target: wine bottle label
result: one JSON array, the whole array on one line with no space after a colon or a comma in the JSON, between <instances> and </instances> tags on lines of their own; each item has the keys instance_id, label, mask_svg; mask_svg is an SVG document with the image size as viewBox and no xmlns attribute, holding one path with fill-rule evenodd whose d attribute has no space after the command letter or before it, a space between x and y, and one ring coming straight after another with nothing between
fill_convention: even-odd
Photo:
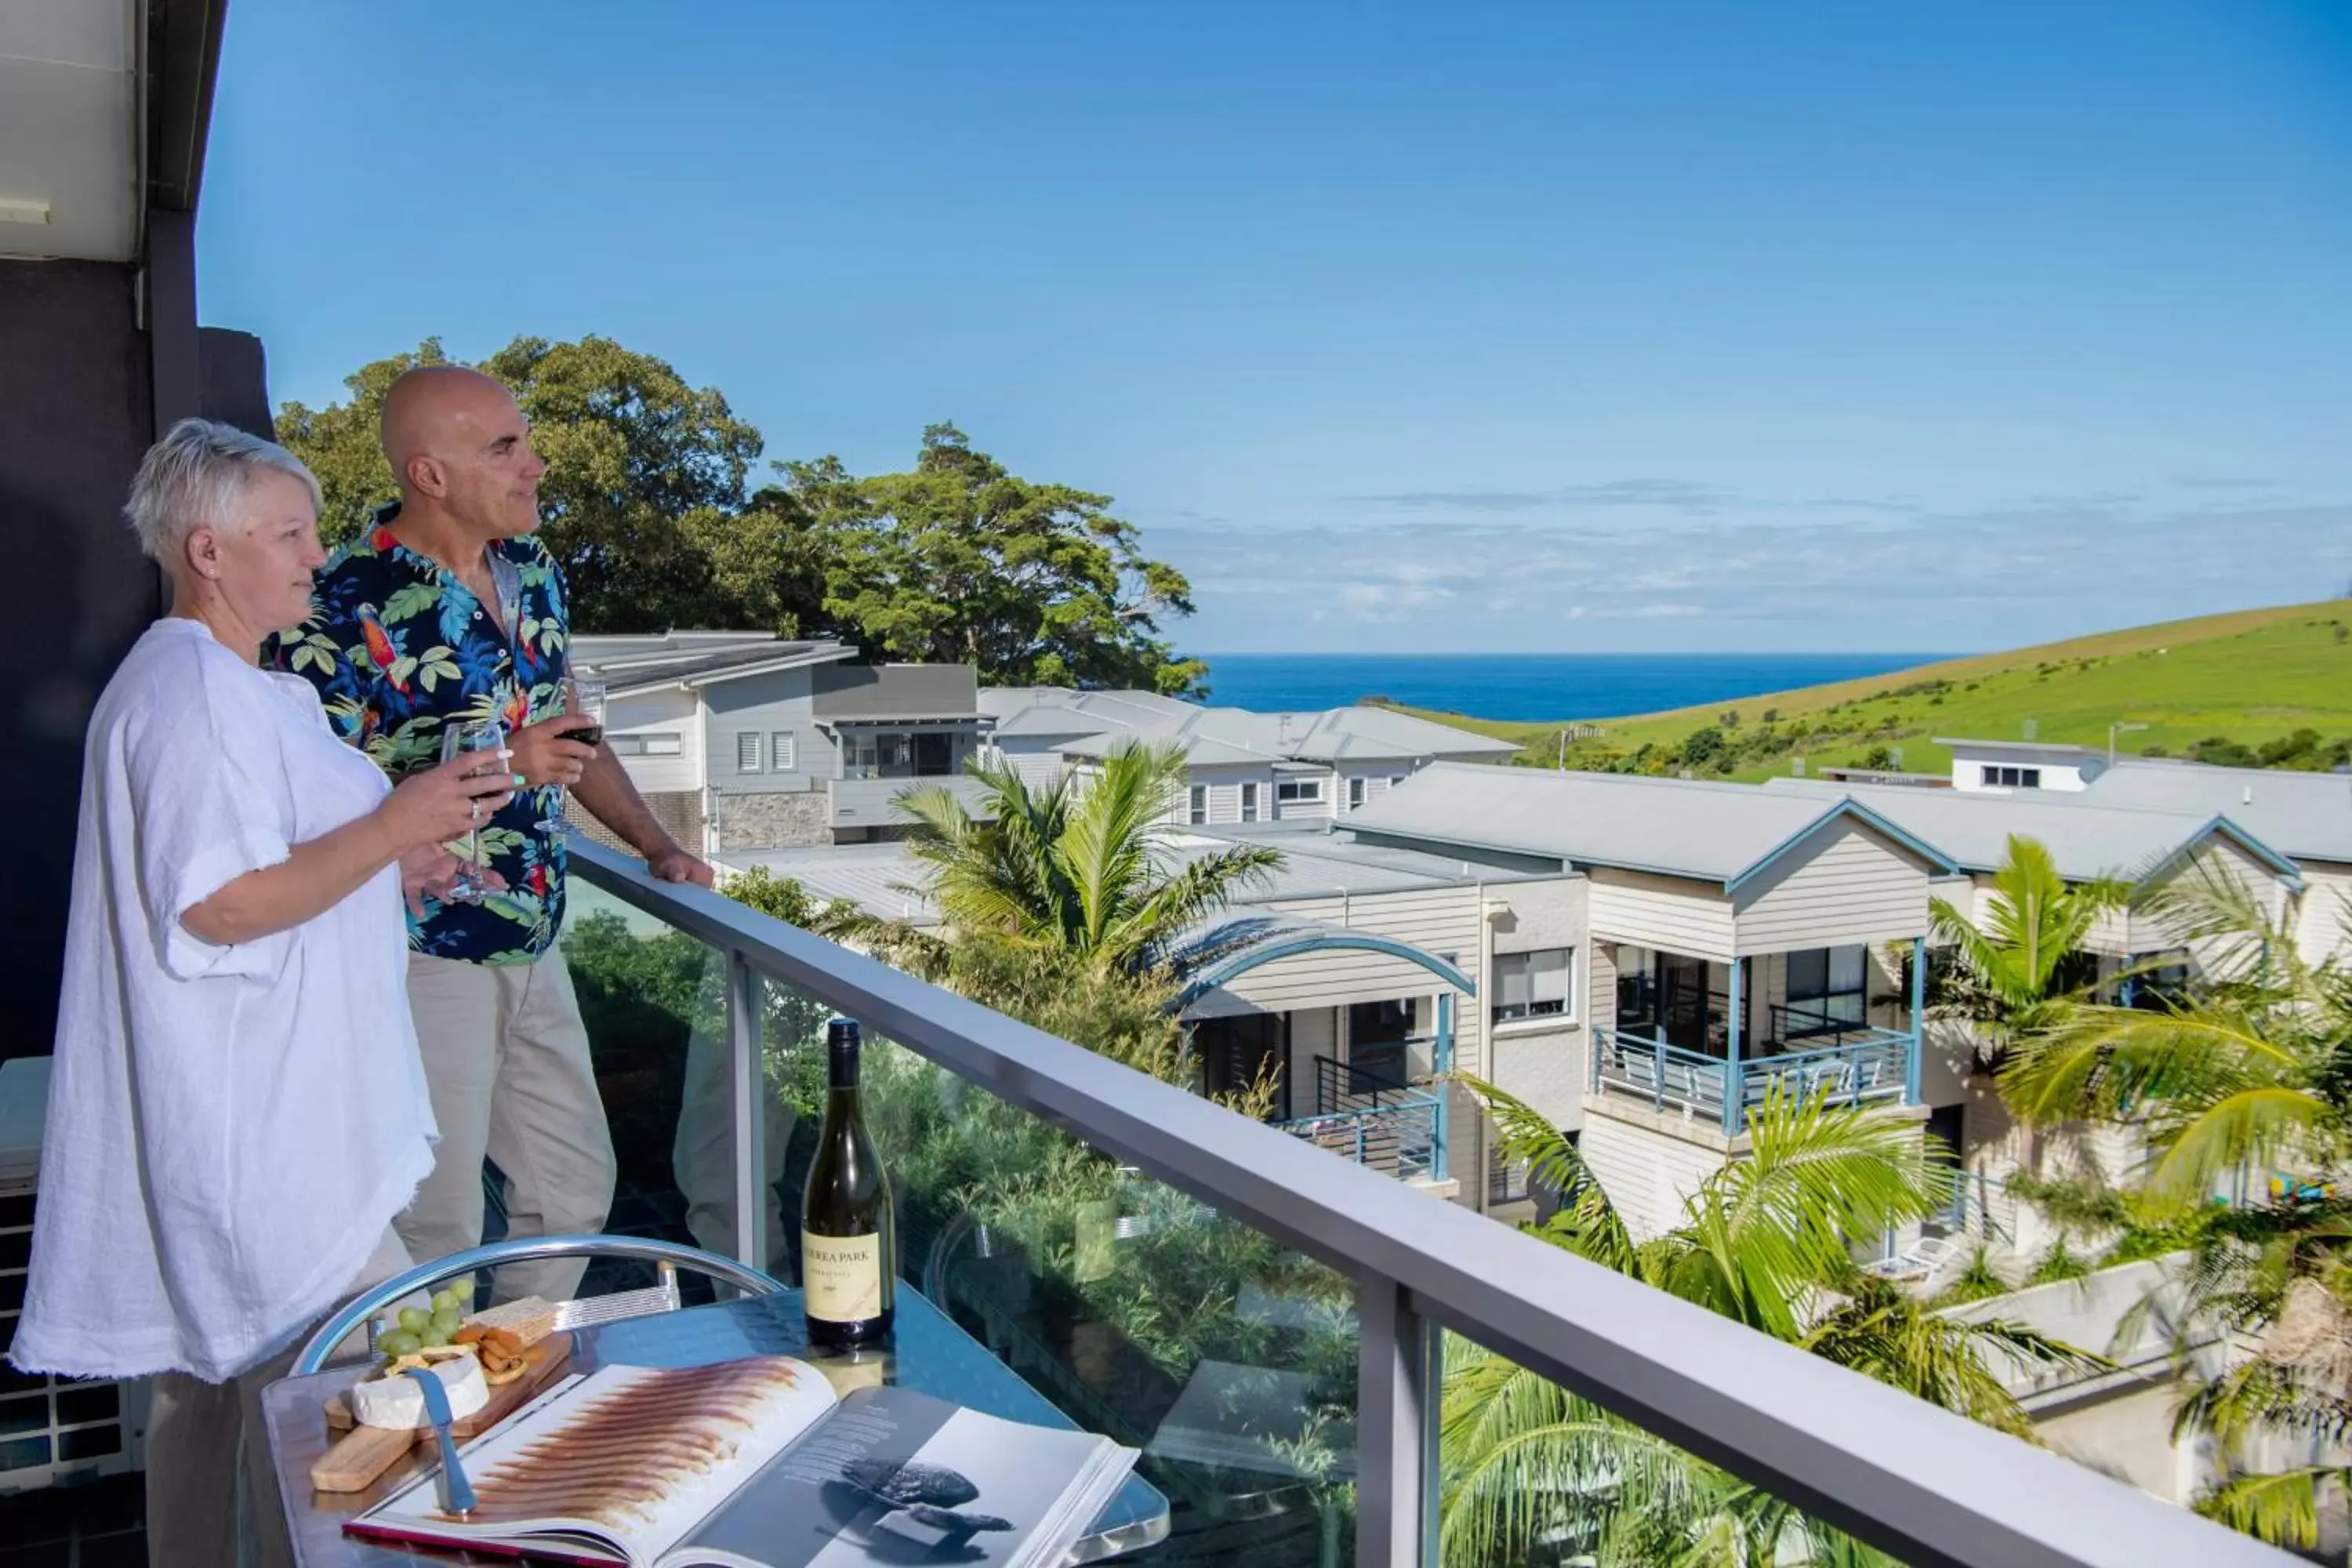
<instances>
[{"instance_id":1,"label":"wine bottle label","mask_svg":"<svg viewBox=\"0 0 2352 1568\"><path fill-rule=\"evenodd\" d=\"M818 1236L803 1230L802 1268L804 1312L810 1317L829 1322L856 1323L880 1316L883 1310L880 1236L849 1237Z\"/></svg>"}]
</instances>

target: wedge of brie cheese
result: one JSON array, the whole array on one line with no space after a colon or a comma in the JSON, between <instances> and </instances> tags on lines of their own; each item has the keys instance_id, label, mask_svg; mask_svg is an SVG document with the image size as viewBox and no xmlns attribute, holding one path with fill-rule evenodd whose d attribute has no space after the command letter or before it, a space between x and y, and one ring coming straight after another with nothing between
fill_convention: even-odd
<instances>
[{"instance_id":1,"label":"wedge of brie cheese","mask_svg":"<svg viewBox=\"0 0 2352 1568\"><path fill-rule=\"evenodd\" d=\"M414 1429L429 1426L423 1393L413 1377L404 1373L392 1375L373 1374L353 1385L348 1397L353 1418L362 1425L395 1429ZM442 1381L455 1420L482 1410L488 1401L488 1388L479 1362L470 1353L435 1362L429 1371Z\"/></svg>"}]
</instances>

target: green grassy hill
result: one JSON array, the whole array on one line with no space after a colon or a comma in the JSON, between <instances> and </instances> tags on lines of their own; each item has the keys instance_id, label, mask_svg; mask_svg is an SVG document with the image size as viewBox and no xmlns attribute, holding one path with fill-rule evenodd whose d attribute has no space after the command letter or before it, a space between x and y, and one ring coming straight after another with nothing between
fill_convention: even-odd
<instances>
[{"instance_id":1,"label":"green grassy hill","mask_svg":"<svg viewBox=\"0 0 2352 1568\"><path fill-rule=\"evenodd\" d=\"M2111 722L2147 726L2117 737L2120 752L2194 756L2215 762L2313 767L2342 762L2352 741L2352 600L2336 600L2170 622L1724 703L1612 720L1512 724L1439 712L1424 716L1520 743L1522 763L1554 766L1564 731L1570 767L1757 780L1789 771L1799 755L1814 770L1824 764L1893 765L1916 773L1947 772L1950 752L1934 736L2021 740L2030 721L2039 740L2105 747Z\"/></svg>"}]
</instances>

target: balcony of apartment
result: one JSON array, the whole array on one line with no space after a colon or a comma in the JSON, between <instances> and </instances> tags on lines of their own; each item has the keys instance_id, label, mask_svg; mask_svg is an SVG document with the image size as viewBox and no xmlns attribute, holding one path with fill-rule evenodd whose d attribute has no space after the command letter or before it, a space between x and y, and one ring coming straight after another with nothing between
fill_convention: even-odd
<instances>
[{"instance_id":1,"label":"balcony of apartment","mask_svg":"<svg viewBox=\"0 0 2352 1568\"><path fill-rule=\"evenodd\" d=\"M623 1167L612 1228L694 1241L790 1278L792 1205L808 1156L824 1018L844 1013L866 1025L867 1117L894 1174L904 1290L937 1310L1067 1418L1143 1450L1142 1476L1171 1500L1171 1534L1132 1559L1184 1565L1246 1562L1259 1568L1437 1568L1444 1336L1499 1353L1867 1544L1915 1563L2077 1565L2192 1561L2220 1568L2273 1560L2263 1548L2090 1470L1927 1405L1390 1178L1371 1154L1328 1159L1302 1128L1324 1104L1359 1127L1398 1126L1440 1041L1413 1009L1391 1009L1404 1030L1357 1057L1318 1049L1285 1125L1266 1126L698 889L656 883L627 858L584 843L574 847L574 922L567 943ZM1395 1164L1434 1156L1438 1136L1398 1133Z\"/></svg>"},{"instance_id":2,"label":"balcony of apartment","mask_svg":"<svg viewBox=\"0 0 2352 1568\"><path fill-rule=\"evenodd\" d=\"M897 801L908 790L935 785L946 789L971 811L978 812L985 805L989 794L978 779L962 773L871 773L824 781L829 824L837 833L846 830L871 830L904 827L911 819Z\"/></svg>"},{"instance_id":3,"label":"balcony of apartment","mask_svg":"<svg viewBox=\"0 0 2352 1568\"><path fill-rule=\"evenodd\" d=\"M1386 1174L1452 1196L1459 1188L1449 1168L1450 1111L1443 1081L1453 1067L1457 995L1475 995L1474 984L1443 959L1399 941L1301 918L1250 913L1228 918L1192 936L1171 959L1187 978L1179 998L1203 1093L1231 1098L1260 1086L1270 1097L1266 1119L1291 1135Z\"/></svg>"},{"instance_id":4,"label":"balcony of apartment","mask_svg":"<svg viewBox=\"0 0 2352 1568\"><path fill-rule=\"evenodd\" d=\"M1795 1099L1822 1098L1832 1104L1915 1103L1918 1100L1920 964L1891 963L1864 943L1748 956L1727 962L1621 944L1617 948L1614 1022L1595 1028L1587 1085L1593 1094L1624 1097L1718 1126L1731 1137L1775 1094Z\"/></svg>"}]
</instances>

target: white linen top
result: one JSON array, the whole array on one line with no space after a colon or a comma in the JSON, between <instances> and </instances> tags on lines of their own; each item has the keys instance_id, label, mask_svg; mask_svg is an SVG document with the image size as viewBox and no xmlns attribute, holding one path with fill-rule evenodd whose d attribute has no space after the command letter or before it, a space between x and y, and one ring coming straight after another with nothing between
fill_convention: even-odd
<instances>
[{"instance_id":1,"label":"white linen top","mask_svg":"<svg viewBox=\"0 0 2352 1568\"><path fill-rule=\"evenodd\" d=\"M333 736L313 687L300 677L264 672L192 619L164 618L142 636L101 695L88 729L62 988L26 1305L9 1358L21 1369L110 1378L179 1369L218 1383L266 1361L339 1301L431 1167L436 1129L406 1000L404 915L395 867L300 927L240 944L212 946L186 931L180 916L240 875L286 860L290 849L374 810L389 787L376 765Z\"/></svg>"}]
</instances>

